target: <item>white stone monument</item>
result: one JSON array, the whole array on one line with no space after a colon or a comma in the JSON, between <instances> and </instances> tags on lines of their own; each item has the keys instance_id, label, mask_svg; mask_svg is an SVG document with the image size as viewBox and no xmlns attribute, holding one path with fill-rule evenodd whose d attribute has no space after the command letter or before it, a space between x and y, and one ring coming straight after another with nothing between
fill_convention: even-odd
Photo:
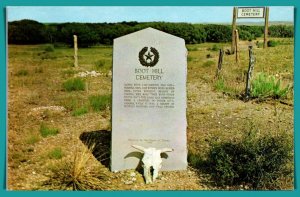
<instances>
[{"instance_id":1,"label":"white stone monument","mask_svg":"<svg viewBox=\"0 0 300 197\"><path fill-rule=\"evenodd\" d=\"M148 28L115 39L113 49L113 91L112 114L112 141L111 164L111 170L116 171L128 169L135 169L141 160L141 156L131 145L137 145L147 148L152 147L157 149L164 148L170 148L174 150L163 157L162 170L185 170L187 167L187 148L186 129L187 125L186 116L186 89L187 67L187 52L184 39L163 32L152 28Z\"/></svg>"}]
</instances>

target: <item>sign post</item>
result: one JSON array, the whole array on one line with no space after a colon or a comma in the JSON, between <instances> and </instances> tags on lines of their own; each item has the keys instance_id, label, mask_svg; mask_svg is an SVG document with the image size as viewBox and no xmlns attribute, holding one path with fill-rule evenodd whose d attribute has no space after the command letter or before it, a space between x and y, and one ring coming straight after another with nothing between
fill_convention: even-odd
<instances>
[{"instance_id":1,"label":"sign post","mask_svg":"<svg viewBox=\"0 0 300 197\"><path fill-rule=\"evenodd\" d=\"M232 27L232 41L231 50L231 54L234 54L235 50L236 43L235 42L235 37L236 23L237 15L236 17L237 13L237 8L235 7L233 8L233 12Z\"/></svg>"},{"instance_id":2,"label":"sign post","mask_svg":"<svg viewBox=\"0 0 300 197\"><path fill-rule=\"evenodd\" d=\"M269 19L269 7L266 7L265 20L264 35L264 48L267 48L268 37L268 33Z\"/></svg>"},{"instance_id":3,"label":"sign post","mask_svg":"<svg viewBox=\"0 0 300 197\"><path fill-rule=\"evenodd\" d=\"M264 36L264 48L268 47L267 46L268 36L269 16L269 7L238 7L236 12L235 8L233 11L233 15L237 15L237 18L263 18L265 19ZM234 37L236 27L235 23L237 22L234 20L233 19L232 30L232 53L233 51L235 42Z\"/></svg>"},{"instance_id":4,"label":"sign post","mask_svg":"<svg viewBox=\"0 0 300 197\"><path fill-rule=\"evenodd\" d=\"M239 34L237 28L235 31L235 59L236 63L239 63L238 48L239 38Z\"/></svg>"},{"instance_id":5,"label":"sign post","mask_svg":"<svg viewBox=\"0 0 300 197\"><path fill-rule=\"evenodd\" d=\"M73 35L74 43L74 67L78 67L78 48L77 39L77 35Z\"/></svg>"}]
</instances>

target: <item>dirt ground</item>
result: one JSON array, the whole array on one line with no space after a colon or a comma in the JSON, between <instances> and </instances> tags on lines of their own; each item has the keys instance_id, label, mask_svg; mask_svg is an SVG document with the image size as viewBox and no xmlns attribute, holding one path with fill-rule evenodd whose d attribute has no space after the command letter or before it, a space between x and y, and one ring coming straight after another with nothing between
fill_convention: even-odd
<instances>
[{"instance_id":1,"label":"dirt ground","mask_svg":"<svg viewBox=\"0 0 300 197\"><path fill-rule=\"evenodd\" d=\"M96 92L111 93L111 76L108 70L99 70L105 74L95 77L88 78L89 89L82 93L67 93L61 90L61 84L65 76L61 75L71 66L61 66L63 59L70 59L72 51L64 52L56 52L55 57L42 60L37 56L43 49L38 46L9 46L8 111L8 190L54 190L59 188L47 183L53 173L53 166L57 166L65 161L72 161L76 151L80 151L86 148L83 132L88 134L100 132L107 132L99 143L101 153L92 152L86 153L91 156L86 167L99 166L107 177L104 181L103 189L108 190L217 190L222 189L243 190L248 188L242 185L237 188L217 188L208 175L190 166L186 171L161 172L159 178L154 184L145 185L141 172L130 170L119 172L110 172L107 165L109 161L109 145L110 119L111 113L109 108L99 112L90 111L80 116L72 116L70 111L63 105L73 97L80 98L84 103L86 99L85 94L90 95ZM189 62L187 87L188 93L188 105L187 112L188 126L187 131L188 147L189 153L198 153L204 157L209 149L209 140L222 140L238 138L254 126L262 134L284 131L293 133L294 121L293 112L293 99L288 99L281 102L276 100L269 100L262 102L255 100L246 102L215 90L212 81L215 71L215 67L211 68L198 67L204 61L207 50L206 45L190 53L191 58L201 52L203 59L195 59ZM41 123L45 123L59 129L59 134L44 138L40 136L39 131ZM58 159L49 158L49 151L57 147L62 150L62 157ZM76 74L83 70L91 70L91 63L87 63L78 69L72 68ZM24 77L16 74L20 69L27 69L30 73ZM287 181L283 186L283 189L289 189L293 187L291 182ZM108 53L107 59L111 57L110 49L102 53ZM42 72L35 70L42 67ZM82 59L91 57L83 55ZM212 61L218 60L216 55ZM26 57L26 59L19 58L19 56Z\"/></svg>"}]
</instances>

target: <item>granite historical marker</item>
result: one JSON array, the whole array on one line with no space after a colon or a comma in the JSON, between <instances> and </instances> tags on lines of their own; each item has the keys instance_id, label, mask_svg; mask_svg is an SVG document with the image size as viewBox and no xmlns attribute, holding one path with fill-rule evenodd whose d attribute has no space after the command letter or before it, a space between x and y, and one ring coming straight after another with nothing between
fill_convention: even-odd
<instances>
[{"instance_id":1,"label":"granite historical marker","mask_svg":"<svg viewBox=\"0 0 300 197\"><path fill-rule=\"evenodd\" d=\"M168 157L163 159L163 165L162 170L185 170L187 166L187 154L186 131L187 124L186 117L186 89L187 67L187 52L184 39L163 32L152 28L148 28L115 39L113 47L113 88L112 117L112 141L111 164L111 170L114 171L136 168L141 160L134 155L136 151L131 145L139 145L144 147L163 148L174 148L173 152L168 153Z\"/></svg>"}]
</instances>

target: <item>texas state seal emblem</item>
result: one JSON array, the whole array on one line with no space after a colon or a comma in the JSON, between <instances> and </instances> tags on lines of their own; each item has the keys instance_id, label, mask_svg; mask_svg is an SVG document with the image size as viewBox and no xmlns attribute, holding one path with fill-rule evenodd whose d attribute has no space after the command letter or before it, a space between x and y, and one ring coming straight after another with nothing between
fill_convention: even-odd
<instances>
[{"instance_id":1,"label":"texas state seal emblem","mask_svg":"<svg viewBox=\"0 0 300 197\"><path fill-rule=\"evenodd\" d=\"M159 59L159 53L154 47L150 47L150 50L149 47L144 47L144 49L143 47L139 53L139 60L141 64L142 65L146 67L153 67L158 63Z\"/></svg>"}]
</instances>

